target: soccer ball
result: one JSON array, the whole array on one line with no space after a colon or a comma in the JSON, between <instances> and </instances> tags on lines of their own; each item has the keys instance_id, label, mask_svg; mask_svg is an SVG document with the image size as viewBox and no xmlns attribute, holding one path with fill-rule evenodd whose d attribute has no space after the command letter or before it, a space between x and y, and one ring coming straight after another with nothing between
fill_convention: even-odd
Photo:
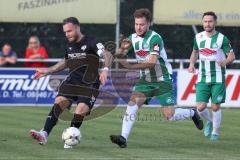
<instances>
[{"instance_id":1,"label":"soccer ball","mask_svg":"<svg viewBox=\"0 0 240 160\"><path fill-rule=\"evenodd\" d=\"M80 140L82 136L81 135L80 130L74 127L68 127L70 128L66 128L63 132L62 135L62 139L64 142L66 144L70 146L74 146L78 144L79 142L80 144Z\"/></svg>"}]
</instances>

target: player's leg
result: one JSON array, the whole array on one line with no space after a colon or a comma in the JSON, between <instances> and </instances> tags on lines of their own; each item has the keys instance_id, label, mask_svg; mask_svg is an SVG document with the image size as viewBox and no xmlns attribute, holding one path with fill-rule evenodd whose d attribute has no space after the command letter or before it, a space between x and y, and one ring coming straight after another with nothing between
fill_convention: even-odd
<instances>
[{"instance_id":1,"label":"player's leg","mask_svg":"<svg viewBox=\"0 0 240 160\"><path fill-rule=\"evenodd\" d=\"M63 110L67 108L71 105L71 101L67 98L63 96L58 96L55 98L55 102L50 112L49 113L45 122L44 128L40 131L39 132L34 130L30 130L30 135L40 143L38 144L45 144L47 142L47 138L51 132L53 128L56 124L60 115L63 111Z\"/></svg>"},{"instance_id":2,"label":"player's leg","mask_svg":"<svg viewBox=\"0 0 240 160\"><path fill-rule=\"evenodd\" d=\"M130 133L134 123L137 117L137 112L139 108L143 105L146 100L146 97L144 93L140 92L133 92L130 99L130 102L128 103L126 111L123 117L122 126L122 130L121 135L110 135L110 138L112 142L120 146L118 147L124 148L127 146L126 142Z\"/></svg>"},{"instance_id":3,"label":"player's leg","mask_svg":"<svg viewBox=\"0 0 240 160\"><path fill-rule=\"evenodd\" d=\"M176 108L173 106L164 106L160 109L162 109L162 112L165 118L170 121L177 121L181 120L190 119L190 117L193 121L196 127L200 130L204 129L203 128L203 122L200 117L196 109L188 109L180 108Z\"/></svg>"},{"instance_id":4,"label":"player's leg","mask_svg":"<svg viewBox=\"0 0 240 160\"><path fill-rule=\"evenodd\" d=\"M78 103L78 104L75 110L73 118L71 122L71 127L73 127L80 128L84 119L84 117L88 114L90 110L89 106L85 103Z\"/></svg>"},{"instance_id":5,"label":"player's leg","mask_svg":"<svg viewBox=\"0 0 240 160\"><path fill-rule=\"evenodd\" d=\"M160 103L162 107L161 109L163 114L166 119L172 121L176 121L183 120L191 118L193 121L196 127L201 130L203 127L203 123L200 117L195 109L191 109L175 108L174 106L175 104L173 91L170 90L170 91L162 95L158 95L157 97L160 101Z\"/></svg>"},{"instance_id":6,"label":"player's leg","mask_svg":"<svg viewBox=\"0 0 240 160\"><path fill-rule=\"evenodd\" d=\"M207 104L211 95L211 85L204 83L199 82L196 86L196 95L197 109L200 116L206 121L204 129L204 136L206 137L210 136L210 135L212 131L212 120L211 116L207 107Z\"/></svg>"},{"instance_id":7,"label":"player's leg","mask_svg":"<svg viewBox=\"0 0 240 160\"><path fill-rule=\"evenodd\" d=\"M208 122L211 122L212 120L212 119L209 112L207 108L207 104L211 95L211 86L205 83L200 83L202 82L198 83L197 82L196 89L196 96L197 108L200 115L200 116Z\"/></svg>"},{"instance_id":8,"label":"player's leg","mask_svg":"<svg viewBox=\"0 0 240 160\"><path fill-rule=\"evenodd\" d=\"M216 84L212 85L211 94L212 92L212 106L211 104L212 110L212 119L213 127L211 135L211 140L215 141L216 140L219 138L219 130L221 122L222 117L222 113L220 108L220 104L225 102L226 91L226 87L224 83L222 84Z\"/></svg>"},{"instance_id":9,"label":"player's leg","mask_svg":"<svg viewBox=\"0 0 240 160\"><path fill-rule=\"evenodd\" d=\"M71 123L71 125L69 126L74 127L79 129L81 126L83 122L84 118L90 111L90 107L85 103L78 103L77 107L76 107ZM64 144L64 148L67 149L69 149L73 147L66 144ZM83 98L80 100L83 101L82 99L91 99L89 98Z\"/></svg>"},{"instance_id":10,"label":"player's leg","mask_svg":"<svg viewBox=\"0 0 240 160\"><path fill-rule=\"evenodd\" d=\"M220 104L215 104L213 102L211 108L212 106L212 130L210 139L213 141L218 140L219 136L219 130L221 122L222 117L222 113L220 108Z\"/></svg>"}]
</instances>

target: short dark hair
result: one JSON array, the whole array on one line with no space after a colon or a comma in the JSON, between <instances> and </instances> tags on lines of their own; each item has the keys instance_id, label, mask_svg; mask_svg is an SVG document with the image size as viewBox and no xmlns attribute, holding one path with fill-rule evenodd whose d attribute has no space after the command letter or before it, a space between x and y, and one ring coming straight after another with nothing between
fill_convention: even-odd
<instances>
[{"instance_id":1,"label":"short dark hair","mask_svg":"<svg viewBox=\"0 0 240 160\"><path fill-rule=\"evenodd\" d=\"M67 24L68 23L72 23L72 24L80 26L80 24L77 18L75 17L69 17L63 20L63 25Z\"/></svg>"},{"instance_id":2,"label":"short dark hair","mask_svg":"<svg viewBox=\"0 0 240 160\"><path fill-rule=\"evenodd\" d=\"M202 19L206 16L213 16L214 20L217 20L217 15L214 13L216 12L210 11L203 13Z\"/></svg>"},{"instance_id":3,"label":"short dark hair","mask_svg":"<svg viewBox=\"0 0 240 160\"><path fill-rule=\"evenodd\" d=\"M140 18L145 17L148 22L151 22L152 20L152 15L149 9L145 8L141 8L141 9L136 10L133 15L134 15L134 18Z\"/></svg>"}]
</instances>

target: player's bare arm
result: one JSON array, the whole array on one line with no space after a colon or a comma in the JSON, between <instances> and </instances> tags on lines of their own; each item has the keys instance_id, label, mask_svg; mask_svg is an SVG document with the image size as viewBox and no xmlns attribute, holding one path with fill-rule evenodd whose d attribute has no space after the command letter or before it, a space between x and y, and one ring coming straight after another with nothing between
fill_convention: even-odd
<instances>
[{"instance_id":1,"label":"player's bare arm","mask_svg":"<svg viewBox=\"0 0 240 160\"><path fill-rule=\"evenodd\" d=\"M35 75L34 73L34 78L38 79L49 74L51 74L65 69L66 67L67 69L66 60L64 59L62 60L56 64L48 68L41 68L37 69Z\"/></svg>"},{"instance_id":2,"label":"player's bare arm","mask_svg":"<svg viewBox=\"0 0 240 160\"><path fill-rule=\"evenodd\" d=\"M219 66L220 65L222 67L223 67L230 64L235 60L235 56L234 52L231 52L227 54L227 58L223 61L217 62Z\"/></svg>"},{"instance_id":3,"label":"player's bare arm","mask_svg":"<svg viewBox=\"0 0 240 160\"><path fill-rule=\"evenodd\" d=\"M127 55L128 51L128 50L131 46L132 45L131 40L130 41L127 37L125 40L124 38L121 42L120 48L118 48L116 52L117 52L114 57L121 58Z\"/></svg>"},{"instance_id":4,"label":"player's bare arm","mask_svg":"<svg viewBox=\"0 0 240 160\"><path fill-rule=\"evenodd\" d=\"M121 63L123 66L124 67L128 69L142 69L153 68L155 66L158 59L158 55L152 54L149 55L149 60L143 63L131 64L127 63L129 62L123 61Z\"/></svg>"},{"instance_id":5,"label":"player's bare arm","mask_svg":"<svg viewBox=\"0 0 240 160\"><path fill-rule=\"evenodd\" d=\"M105 50L103 54L104 62L104 67L101 73L100 72L100 76L99 78L102 84L105 84L107 81L108 72L113 60L113 56L112 55L109 51Z\"/></svg>"},{"instance_id":6,"label":"player's bare arm","mask_svg":"<svg viewBox=\"0 0 240 160\"><path fill-rule=\"evenodd\" d=\"M194 66L198 58L199 52L198 54L198 50L195 50L193 49L190 59L190 61L189 65L188 70L190 73L194 73L195 71L195 67Z\"/></svg>"}]
</instances>

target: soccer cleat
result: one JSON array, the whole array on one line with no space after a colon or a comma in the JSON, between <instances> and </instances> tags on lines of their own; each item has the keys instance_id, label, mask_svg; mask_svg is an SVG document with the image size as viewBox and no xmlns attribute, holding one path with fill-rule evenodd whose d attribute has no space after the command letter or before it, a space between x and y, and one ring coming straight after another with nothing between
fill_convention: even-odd
<instances>
[{"instance_id":1,"label":"soccer cleat","mask_svg":"<svg viewBox=\"0 0 240 160\"><path fill-rule=\"evenodd\" d=\"M215 134L211 134L210 140L213 141L217 141L219 139L219 135Z\"/></svg>"},{"instance_id":2,"label":"soccer cleat","mask_svg":"<svg viewBox=\"0 0 240 160\"><path fill-rule=\"evenodd\" d=\"M116 144L121 148L126 148L127 146L126 140L123 136L119 135L110 135L110 140L113 141L111 142Z\"/></svg>"},{"instance_id":3,"label":"soccer cleat","mask_svg":"<svg viewBox=\"0 0 240 160\"><path fill-rule=\"evenodd\" d=\"M193 115L192 119L196 127L200 130L204 129L203 128L203 122L200 117L196 109L191 109L194 111L194 115Z\"/></svg>"},{"instance_id":4,"label":"soccer cleat","mask_svg":"<svg viewBox=\"0 0 240 160\"><path fill-rule=\"evenodd\" d=\"M211 135L212 129L212 122L207 122L204 128L204 135L205 137L209 137Z\"/></svg>"},{"instance_id":5,"label":"soccer cleat","mask_svg":"<svg viewBox=\"0 0 240 160\"><path fill-rule=\"evenodd\" d=\"M43 131L38 132L38 131L31 129L30 131L30 135L32 138L37 140L40 145L45 145L47 142L47 138L43 132Z\"/></svg>"},{"instance_id":6,"label":"soccer cleat","mask_svg":"<svg viewBox=\"0 0 240 160\"><path fill-rule=\"evenodd\" d=\"M73 147L66 144L64 144L64 149L69 149L73 148Z\"/></svg>"}]
</instances>

